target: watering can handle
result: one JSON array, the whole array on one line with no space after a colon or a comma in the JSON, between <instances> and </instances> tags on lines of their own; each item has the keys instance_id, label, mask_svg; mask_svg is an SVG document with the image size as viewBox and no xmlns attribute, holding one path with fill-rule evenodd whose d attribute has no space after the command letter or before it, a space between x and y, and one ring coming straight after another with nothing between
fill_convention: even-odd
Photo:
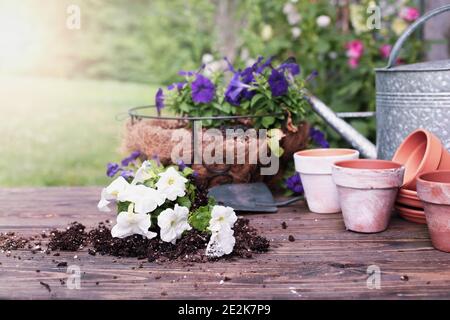
<instances>
[{"instance_id":1,"label":"watering can handle","mask_svg":"<svg viewBox=\"0 0 450 320\"><path fill-rule=\"evenodd\" d=\"M403 44L412 33L421 25L431 18L437 15L450 10L450 5L447 5L440 7L430 11L416 20L413 24L410 25L400 37L395 44L391 52L386 69L393 67L395 65L398 56Z\"/></svg>"}]
</instances>

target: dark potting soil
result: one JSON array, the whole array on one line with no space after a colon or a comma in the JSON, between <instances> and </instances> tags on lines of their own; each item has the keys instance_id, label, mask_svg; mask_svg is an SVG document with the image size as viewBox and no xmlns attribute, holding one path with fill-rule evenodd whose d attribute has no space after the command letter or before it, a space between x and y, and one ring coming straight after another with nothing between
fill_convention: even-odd
<instances>
[{"instance_id":1,"label":"dark potting soil","mask_svg":"<svg viewBox=\"0 0 450 320\"><path fill-rule=\"evenodd\" d=\"M77 222L73 222L63 231L54 230L50 232L48 245L48 249L55 251L77 251L87 247L90 255L100 254L121 257L134 257L151 261L181 260L187 262L198 262L215 261L221 259L206 257L205 250L211 235L194 230L187 231L175 244L164 242L158 237L149 240L139 235L134 235L121 239L112 237L110 229L102 222L95 228L87 232L85 226ZM249 219L239 218L234 227L234 234L236 243L232 254L222 257L228 259L235 257L244 258L251 258L253 254L267 252L269 248L269 240L259 235L255 229L249 225ZM23 248L35 237L25 238L19 237L12 233L0 234L0 250L15 250ZM28 244L28 248L33 247Z\"/></svg>"},{"instance_id":2,"label":"dark potting soil","mask_svg":"<svg viewBox=\"0 0 450 320\"><path fill-rule=\"evenodd\" d=\"M121 239L112 237L109 228L102 223L98 227L90 231L88 235L89 241L96 251L103 255L107 254L112 256L146 258L150 261L161 260L181 260L189 262L199 262L211 260L217 260L205 257L205 250L210 236L206 233L202 233L196 230L191 230L185 233L181 239L179 239L175 245L170 243L164 242L160 238L146 239L139 235L134 235ZM249 225L249 219L239 218L234 227L234 234L236 243L232 254L224 257L227 258L234 257L251 258L254 252L258 253L267 252L269 248L269 241L265 238L258 235L256 230Z\"/></svg>"},{"instance_id":3,"label":"dark potting soil","mask_svg":"<svg viewBox=\"0 0 450 320\"><path fill-rule=\"evenodd\" d=\"M49 249L53 250L68 251L76 251L83 248L87 242L87 234L85 231L85 226L77 222L73 222L63 231L53 230L50 235L50 240L48 244Z\"/></svg>"},{"instance_id":4,"label":"dark potting soil","mask_svg":"<svg viewBox=\"0 0 450 320\"><path fill-rule=\"evenodd\" d=\"M30 241L30 239L18 236L14 233L13 232L9 232L4 234L0 232L0 250L7 251L15 250L25 248Z\"/></svg>"}]
</instances>

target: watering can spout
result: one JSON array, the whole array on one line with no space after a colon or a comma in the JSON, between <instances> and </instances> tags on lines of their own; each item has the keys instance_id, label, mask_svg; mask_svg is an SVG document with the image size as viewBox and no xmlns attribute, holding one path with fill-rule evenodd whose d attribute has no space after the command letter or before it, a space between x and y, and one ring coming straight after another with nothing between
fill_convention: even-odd
<instances>
[{"instance_id":1,"label":"watering can spout","mask_svg":"<svg viewBox=\"0 0 450 320\"><path fill-rule=\"evenodd\" d=\"M370 141L355 129L352 126L342 119L334 112L324 103L315 96L309 96L308 100L313 110L329 125L354 148L360 151L361 155L366 158L373 159L377 159L377 153L376 146Z\"/></svg>"}]
</instances>

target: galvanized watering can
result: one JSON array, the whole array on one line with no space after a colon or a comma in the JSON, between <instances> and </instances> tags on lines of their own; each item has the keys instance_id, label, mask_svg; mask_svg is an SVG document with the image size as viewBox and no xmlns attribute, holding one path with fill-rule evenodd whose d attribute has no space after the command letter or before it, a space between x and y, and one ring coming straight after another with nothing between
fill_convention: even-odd
<instances>
[{"instance_id":1,"label":"galvanized watering can","mask_svg":"<svg viewBox=\"0 0 450 320\"><path fill-rule=\"evenodd\" d=\"M386 67L376 69L376 108L377 130L377 147L359 133L340 117L328 108L325 104L315 97L310 97L312 108L334 129L355 148L359 150L362 156L369 158L391 159L396 149L407 135L418 128L424 128L436 134L441 140L446 149L450 150L450 60L426 62L407 65L395 66L398 55L403 44L414 31L426 21L436 15L450 10L450 4L431 11L421 17L408 27L397 41L392 50ZM371 115L362 113L343 114L343 117L356 117Z\"/></svg>"}]
</instances>

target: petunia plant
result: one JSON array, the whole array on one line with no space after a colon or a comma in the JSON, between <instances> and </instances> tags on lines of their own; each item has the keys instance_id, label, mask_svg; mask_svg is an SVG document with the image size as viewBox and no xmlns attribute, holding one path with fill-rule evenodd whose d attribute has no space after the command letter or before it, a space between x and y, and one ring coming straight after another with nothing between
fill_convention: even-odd
<instances>
[{"instance_id":1,"label":"petunia plant","mask_svg":"<svg viewBox=\"0 0 450 320\"><path fill-rule=\"evenodd\" d=\"M206 117L234 115L261 115L252 122L254 128L264 128L268 129L281 128L288 123L297 123L305 118L309 110L305 96L307 83L315 74L309 75L306 79L302 77L300 67L292 57L280 65L274 65L272 58L265 59L260 56L254 63L243 69L237 69L225 58L226 66L223 70L212 73L205 71L205 65L195 71L180 71L179 75L185 79L168 86L165 92L159 88L155 99L158 112L166 106L174 113L182 116L201 117ZM223 121L204 121L205 126L220 126Z\"/></svg>"},{"instance_id":2,"label":"petunia plant","mask_svg":"<svg viewBox=\"0 0 450 320\"><path fill-rule=\"evenodd\" d=\"M177 166L164 167L155 159L140 162L139 154L135 152L118 164L110 163L107 168L107 174L111 177L117 176L102 192L98 207L99 211L110 211L109 205L114 201L117 206L117 222L111 230L112 237L123 238L133 235L140 235L149 239L159 236L162 241L175 244L187 230L195 229L210 237L206 252L206 256L217 257L232 253L235 243L233 228L237 218L233 208L216 205L213 198L206 198L199 190L195 183L195 171L181 163ZM124 177L124 171L129 173Z\"/></svg>"}]
</instances>

